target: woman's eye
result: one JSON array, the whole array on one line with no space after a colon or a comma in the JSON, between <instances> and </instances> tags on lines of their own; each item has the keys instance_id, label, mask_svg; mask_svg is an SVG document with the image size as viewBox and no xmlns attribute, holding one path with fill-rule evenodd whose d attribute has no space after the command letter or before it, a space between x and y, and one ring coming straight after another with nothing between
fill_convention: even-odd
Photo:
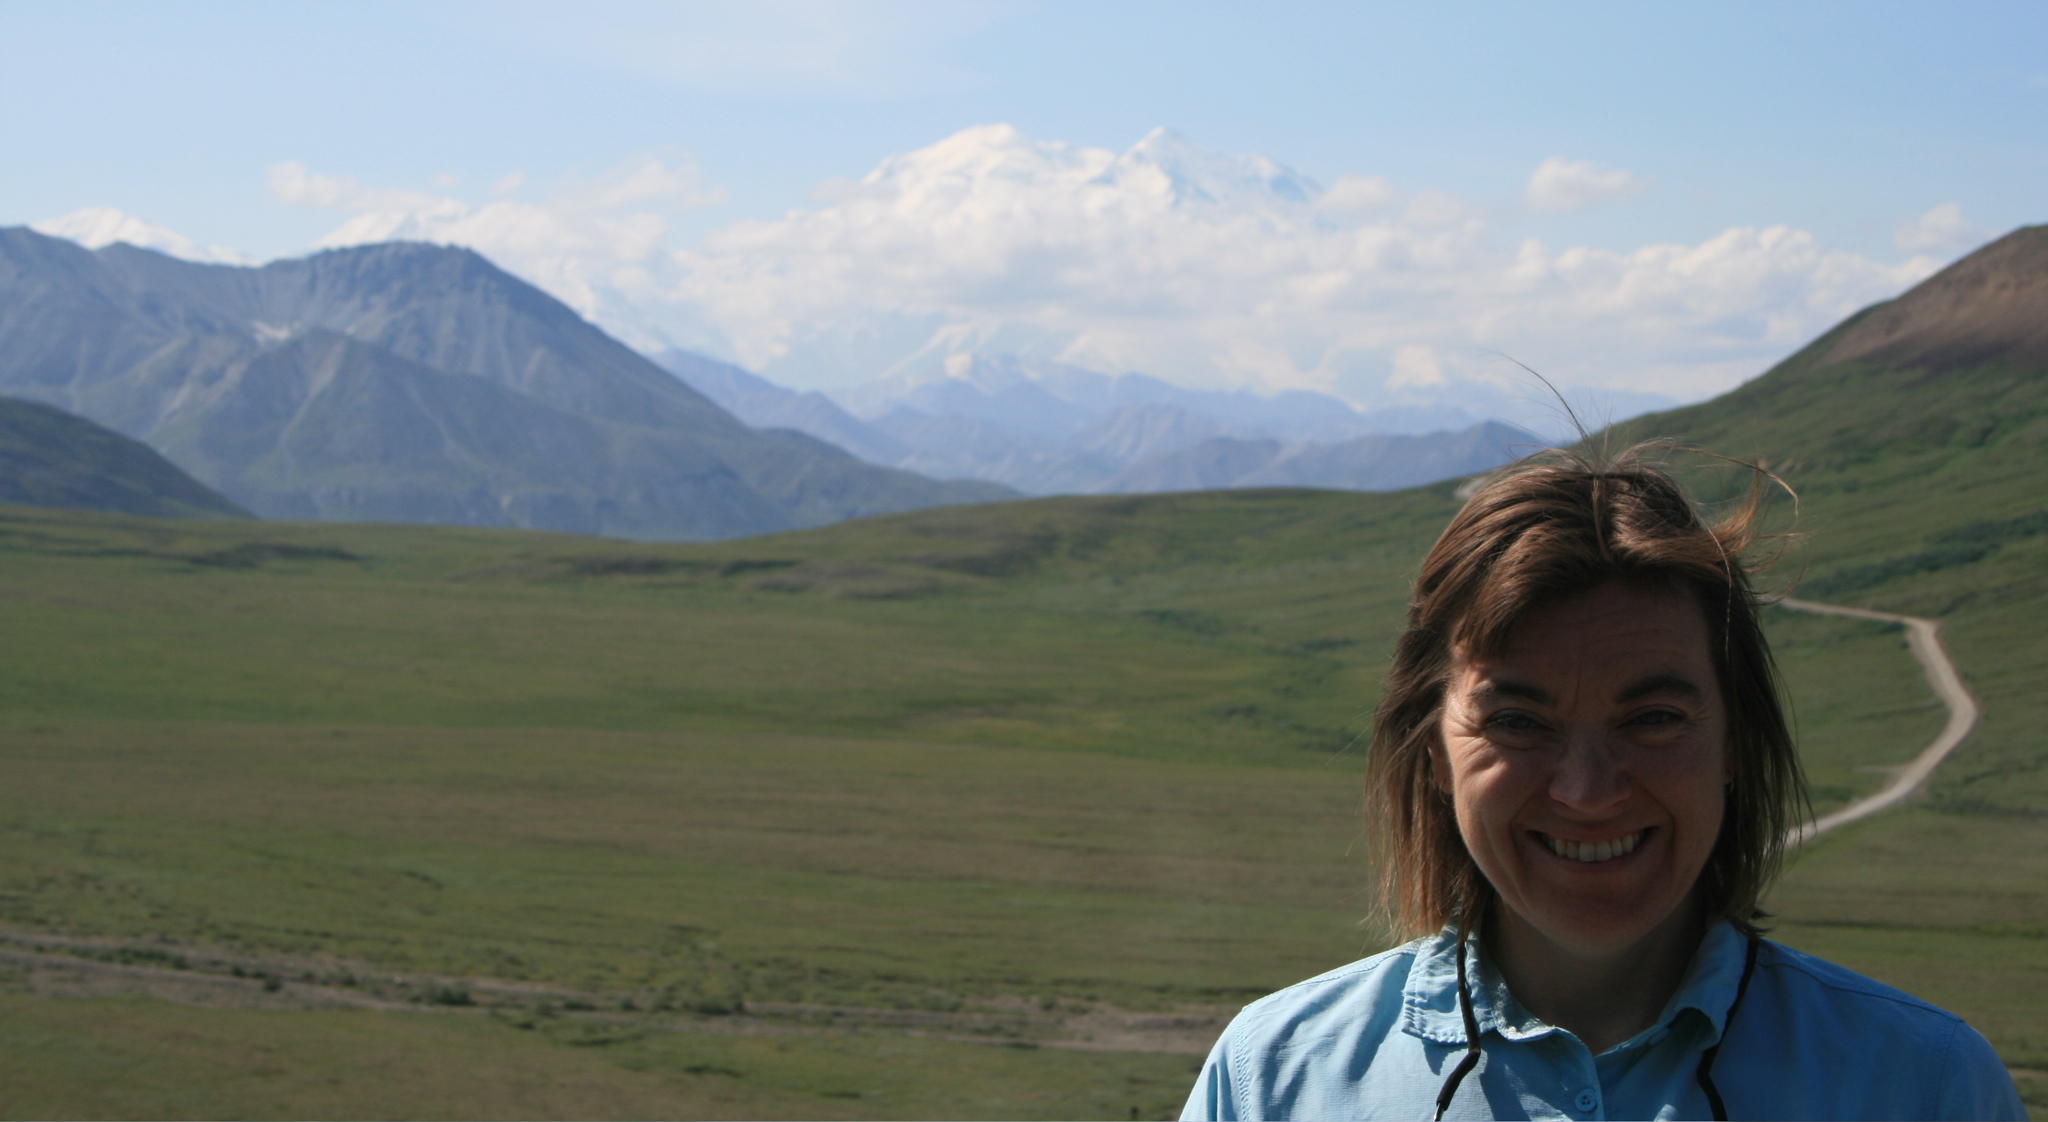
<instances>
[{"instance_id":1,"label":"woman's eye","mask_svg":"<svg viewBox=\"0 0 2048 1122\"><path fill-rule=\"evenodd\" d=\"M1636 716L1632 723L1651 726L1663 726L1683 722L1684 718L1683 714L1670 710L1653 710Z\"/></svg>"},{"instance_id":2,"label":"woman's eye","mask_svg":"<svg viewBox=\"0 0 2048 1122\"><path fill-rule=\"evenodd\" d=\"M1526 714L1510 712L1497 714L1490 718L1487 723L1489 728L1506 731L1520 732L1533 730L1540 727L1535 719Z\"/></svg>"}]
</instances>

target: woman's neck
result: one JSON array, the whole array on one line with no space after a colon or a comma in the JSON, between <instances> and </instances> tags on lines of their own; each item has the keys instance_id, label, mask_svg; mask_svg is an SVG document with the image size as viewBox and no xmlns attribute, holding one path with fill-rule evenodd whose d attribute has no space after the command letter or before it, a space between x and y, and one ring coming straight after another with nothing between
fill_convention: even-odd
<instances>
[{"instance_id":1,"label":"woman's neck","mask_svg":"<svg viewBox=\"0 0 2048 1122\"><path fill-rule=\"evenodd\" d=\"M1498 902L1490 911L1487 934L1488 954L1519 1004L1541 1020L1572 1032L1597 1055L1652 1025L1679 985L1706 929L1698 907L1690 902L1637 942L1613 952L1591 953L1558 945Z\"/></svg>"}]
</instances>

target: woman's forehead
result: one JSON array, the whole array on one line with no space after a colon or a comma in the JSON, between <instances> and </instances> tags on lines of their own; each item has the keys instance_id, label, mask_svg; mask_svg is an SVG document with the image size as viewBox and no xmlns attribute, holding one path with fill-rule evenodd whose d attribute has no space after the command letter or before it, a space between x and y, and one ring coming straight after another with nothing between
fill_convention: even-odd
<instances>
[{"instance_id":1,"label":"woman's forehead","mask_svg":"<svg viewBox=\"0 0 2048 1122\"><path fill-rule=\"evenodd\" d=\"M1568 638L1635 632L1647 627L1669 632L1707 651L1712 641L1703 605L1696 591L1682 585L1611 580L1582 591L1543 597L1526 606L1492 605L1493 611L1468 611L1451 629L1450 653L1454 660L1467 661L1477 654L1495 658L1514 648L1550 649Z\"/></svg>"},{"instance_id":2,"label":"woman's forehead","mask_svg":"<svg viewBox=\"0 0 2048 1122\"><path fill-rule=\"evenodd\" d=\"M1549 604L1526 613L1489 649L1470 643L1455 644L1451 653L1454 677L1470 679L1476 674L1511 689L1514 682L1533 686L1546 679L1590 674L1631 680L1660 675L1687 680L1712 674L1711 636L1696 601L1681 591L1610 584L1572 598Z\"/></svg>"}]
</instances>

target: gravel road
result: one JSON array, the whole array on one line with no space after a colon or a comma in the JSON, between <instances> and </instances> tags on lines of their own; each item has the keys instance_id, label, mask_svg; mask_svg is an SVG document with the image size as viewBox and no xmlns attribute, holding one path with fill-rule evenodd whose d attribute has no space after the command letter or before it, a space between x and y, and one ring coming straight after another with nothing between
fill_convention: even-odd
<instances>
[{"instance_id":1,"label":"gravel road","mask_svg":"<svg viewBox=\"0 0 2048 1122\"><path fill-rule=\"evenodd\" d=\"M1878 792L1813 821L1797 826L1787 834L1787 845L1797 845L1847 823L1856 821L1901 803L1924 785L1940 762L1970 734L1980 718L1979 706L1968 692L1938 639L1938 621L1872 610L1793 599L1780 601L1782 607L1805 612L1899 623L1908 628L1908 644L1932 688L1948 710L1948 720L1933 741Z\"/></svg>"}]
</instances>

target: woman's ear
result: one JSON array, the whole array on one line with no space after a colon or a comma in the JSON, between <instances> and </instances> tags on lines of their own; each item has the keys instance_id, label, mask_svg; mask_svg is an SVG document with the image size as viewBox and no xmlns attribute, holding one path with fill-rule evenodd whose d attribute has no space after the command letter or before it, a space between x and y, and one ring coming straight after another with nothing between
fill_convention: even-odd
<instances>
[{"instance_id":1,"label":"woman's ear","mask_svg":"<svg viewBox=\"0 0 2048 1122\"><path fill-rule=\"evenodd\" d=\"M1431 737L1431 742L1427 758L1431 774L1431 780L1444 795L1449 796L1453 794L1452 772L1443 737L1439 729Z\"/></svg>"}]
</instances>

